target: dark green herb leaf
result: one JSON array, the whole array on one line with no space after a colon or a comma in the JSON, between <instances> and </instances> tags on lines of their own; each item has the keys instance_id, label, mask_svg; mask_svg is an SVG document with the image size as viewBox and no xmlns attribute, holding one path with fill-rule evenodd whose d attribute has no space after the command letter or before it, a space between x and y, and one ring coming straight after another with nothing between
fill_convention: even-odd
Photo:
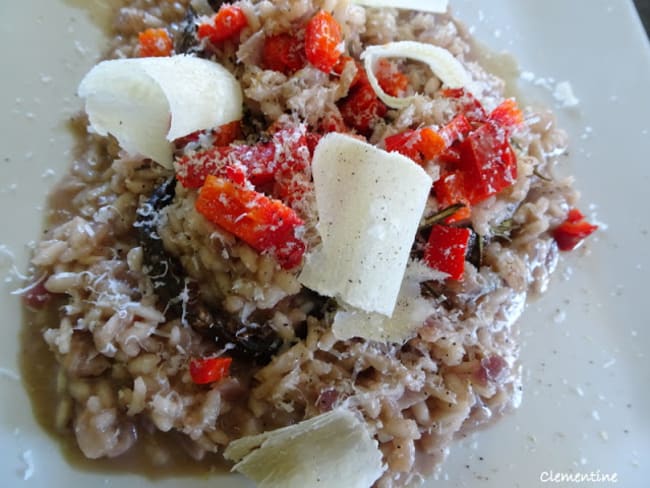
<instances>
[{"instance_id":1,"label":"dark green herb leaf","mask_svg":"<svg viewBox=\"0 0 650 488\"><path fill-rule=\"evenodd\" d=\"M431 216L424 219L420 226L420 229L427 228L432 226L442 221L451 216L459 210L465 207L465 204L461 203L457 203L446 208L436 213Z\"/></svg>"}]
</instances>

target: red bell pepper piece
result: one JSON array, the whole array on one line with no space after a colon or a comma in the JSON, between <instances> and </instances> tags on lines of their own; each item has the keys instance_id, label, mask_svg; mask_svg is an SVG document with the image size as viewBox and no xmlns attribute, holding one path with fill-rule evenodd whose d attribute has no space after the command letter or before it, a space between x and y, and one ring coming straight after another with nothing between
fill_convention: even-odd
<instances>
[{"instance_id":1,"label":"red bell pepper piece","mask_svg":"<svg viewBox=\"0 0 650 488\"><path fill-rule=\"evenodd\" d=\"M386 114L387 110L386 105L377 98L376 94L371 85L367 82L361 82L351 89L349 95L338 104L341 114L346 125L355 129L361 134L365 135L369 135L375 122Z\"/></svg>"},{"instance_id":2,"label":"red bell pepper piece","mask_svg":"<svg viewBox=\"0 0 650 488\"><path fill-rule=\"evenodd\" d=\"M508 99L487 115L481 104L468 92L463 89L447 89L442 92L444 96L457 100L459 114L440 130L440 134L449 146L437 159L443 166L440 177L434 184L434 191L441 206L445 207L461 202L466 206L445 221L450 223L469 218L471 211L470 206L481 202L515 183L517 176L517 163L516 156L509 142L509 136L514 129L523 122L523 115L513 100Z\"/></svg>"},{"instance_id":3,"label":"red bell pepper piece","mask_svg":"<svg viewBox=\"0 0 650 488\"><path fill-rule=\"evenodd\" d=\"M450 98L455 100L456 112L462 114L471 122L475 124L479 124L485 122L487 118L487 114L481 103L469 92L462 88L455 89L448 89L442 90L441 94L445 97Z\"/></svg>"},{"instance_id":4,"label":"red bell pepper piece","mask_svg":"<svg viewBox=\"0 0 650 488\"><path fill-rule=\"evenodd\" d=\"M463 173L466 185L467 196L471 204L476 204L512 185L517 179L517 161L504 130L496 127L492 124L486 123L470 134L466 139L459 143L458 148L460 156L457 167Z\"/></svg>"},{"instance_id":5,"label":"red bell pepper piece","mask_svg":"<svg viewBox=\"0 0 650 488\"><path fill-rule=\"evenodd\" d=\"M195 358L190 360L189 367L189 371L193 382L200 385L213 383L221 380L229 375L232 358L228 357L215 357L211 358Z\"/></svg>"},{"instance_id":6,"label":"red bell pepper piece","mask_svg":"<svg viewBox=\"0 0 650 488\"><path fill-rule=\"evenodd\" d=\"M262 66L264 69L278 71L286 75L290 75L304 67L306 63L304 48L304 42L297 37L286 33L282 33L276 35L266 36L262 50Z\"/></svg>"},{"instance_id":7,"label":"red bell pepper piece","mask_svg":"<svg viewBox=\"0 0 650 488\"><path fill-rule=\"evenodd\" d=\"M447 147L447 143L443 136L429 127L420 128L420 138L419 149L422 155L425 160L430 160L440 155Z\"/></svg>"},{"instance_id":8,"label":"red bell pepper piece","mask_svg":"<svg viewBox=\"0 0 650 488\"><path fill-rule=\"evenodd\" d=\"M257 251L270 254L277 260L282 268L287 269L293 268L301 262L306 246L299 236L304 224L294 211L280 201L272 199L260 193L230 181L224 178L208 175L200 191L195 205L198 212L210 221L237 236Z\"/></svg>"},{"instance_id":9,"label":"red bell pepper piece","mask_svg":"<svg viewBox=\"0 0 650 488\"><path fill-rule=\"evenodd\" d=\"M224 176L225 168L235 165L245 172L246 177L253 186L260 189L275 182L289 179L296 173L304 171L308 166L310 159L310 154L306 134L302 127L287 126L279 129L273 136L271 141L252 145L243 145L219 146L185 155L176 161L177 179L187 188L200 188L208 174Z\"/></svg>"},{"instance_id":10,"label":"red bell pepper piece","mask_svg":"<svg viewBox=\"0 0 650 488\"><path fill-rule=\"evenodd\" d=\"M523 114L519 108L518 108L514 99L507 99L493 110L488 117L488 120L494 123L499 127L505 129L508 135L516 128L520 126L524 123L524 119Z\"/></svg>"},{"instance_id":11,"label":"red bell pepper piece","mask_svg":"<svg viewBox=\"0 0 650 488\"><path fill-rule=\"evenodd\" d=\"M213 138L213 146L227 146L236 140L241 134L241 121L237 120L212 129L202 131L198 131L191 133L186 136L174 140L174 143L177 149L181 149L190 143L199 141L201 134L211 134Z\"/></svg>"},{"instance_id":12,"label":"red bell pepper piece","mask_svg":"<svg viewBox=\"0 0 650 488\"><path fill-rule=\"evenodd\" d=\"M578 209L570 209L566 220L552 231L552 235L558 245L558 248L563 251L569 251L578 247L584 240L587 237L597 230L598 226L589 223Z\"/></svg>"},{"instance_id":13,"label":"red bell pepper piece","mask_svg":"<svg viewBox=\"0 0 650 488\"><path fill-rule=\"evenodd\" d=\"M198 25L197 35L199 39L208 38L212 44L216 44L235 37L248 25L248 21L242 9L235 5L223 4L211 20L211 22Z\"/></svg>"},{"instance_id":14,"label":"red bell pepper piece","mask_svg":"<svg viewBox=\"0 0 650 488\"><path fill-rule=\"evenodd\" d=\"M235 121L222 125L217 128L212 130L212 134L214 138L214 146L226 146L230 144L236 140L241 134L241 120L235 120Z\"/></svg>"},{"instance_id":15,"label":"red bell pepper piece","mask_svg":"<svg viewBox=\"0 0 650 488\"><path fill-rule=\"evenodd\" d=\"M440 129L440 134L445 140L447 147L449 147L454 143L465 138L472 130L472 126L467 118L462 113L457 115L448 123Z\"/></svg>"},{"instance_id":16,"label":"red bell pepper piece","mask_svg":"<svg viewBox=\"0 0 650 488\"><path fill-rule=\"evenodd\" d=\"M341 75L347 64L350 61L355 63L357 68L355 75L350 84L350 90L356 86L361 83L368 83L367 75L361 63L350 56L346 55L341 55L335 66L331 69L334 74Z\"/></svg>"},{"instance_id":17,"label":"red bell pepper piece","mask_svg":"<svg viewBox=\"0 0 650 488\"><path fill-rule=\"evenodd\" d=\"M384 117L388 109L386 105L378 98L368 79L367 74L361 63L348 56L342 56L337 64L333 69L334 73L341 74L345 66L350 60L354 61L357 67L357 72L351 83L348 95L337 103L340 112L346 126L354 129L359 133L365 136L369 135L375 122Z\"/></svg>"},{"instance_id":18,"label":"red bell pepper piece","mask_svg":"<svg viewBox=\"0 0 650 488\"><path fill-rule=\"evenodd\" d=\"M427 126L417 130L408 130L404 132L387 137L384 142L386 150L389 152L395 151L408 157L417 163L421 164L436 157L446 149L446 143L443 137L438 133Z\"/></svg>"},{"instance_id":19,"label":"red bell pepper piece","mask_svg":"<svg viewBox=\"0 0 650 488\"><path fill-rule=\"evenodd\" d=\"M464 140L456 142L441 157L441 162L446 163L447 167L443 169L441 178L434 183L434 189L440 202L446 206L456 203L476 204L514 184L517 177L517 160L508 140L506 130L497 127L492 123L485 123L468 135Z\"/></svg>"},{"instance_id":20,"label":"red bell pepper piece","mask_svg":"<svg viewBox=\"0 0 650 488\"><path fill-rule=\"evenodd\" d=\"M308 21L305 33L305 53L308 61L319 70L328 73L334 68L342 53L342 46L343 40L340 26L330 13L326 11L320 11Z\"/></svg>"},{"instance_id":21,"label":"red bell pepper piece","mask_svg":"<svg viewBox=\"0 0 650 488\"><path fill-rule=\"evenodd\" d=\"M138 34L138 55L141 57L163 57L170 56L173 51L173 42L167 30L163 28L149 28Z\"/></svg>"},{"instance_id":22,"label":"red bell pepper piece","mask_svg":"<svg viewBox=\"0 0 650 488\"><path fill-rule=\"evenodd\" d=\"M451 227L443 225L435 224L431 230L427 245L424 251L424 261L432 268L448 274L451 279L458 280L462 280L464 272L465 258L471 232L468 228Z\"/></svg>"},{"instance_id":23,"label":"red bell pepper piece","mask_svg":"<svg viewBox=\"0 0 650 488\"><path fill-rule=\"evenodd\" d=\"M392 96L396 97L403 94L406 90L408 88L409 80L407 76L399 71L395 65L385 58L381 58L377 64L377 69L376 76L379 84L383 91Z\"/></svg>"},{"instance_id":24,"label":"red bell pepper piece","mask_svg":"<svg viewBox=\"0 0 650 488\"><path fill-rule=\"evenodd\" d=\"M416 162L421 163L422 161L421 155L419 151L420 137L419 131L413 130L407 130L407 131L389 136L385 138L384 143L386 151L391 152L398 152L410 158Z\"/></svg>"},{"instance_id":25,"label":"red bell pepper piece","mask_svg":"<svg viewBox=\"0 0 650 488\"><path fill-rule=\"evenodd\" d=\"M463 173L459 171L448 171L443 168L439 179L434 182L434 192L441 208L445 208L458 203L466 205L444 221L449 224L469 218L471 214L470 202L468 196L467 185Z\"/></svg>"}]
</instances>

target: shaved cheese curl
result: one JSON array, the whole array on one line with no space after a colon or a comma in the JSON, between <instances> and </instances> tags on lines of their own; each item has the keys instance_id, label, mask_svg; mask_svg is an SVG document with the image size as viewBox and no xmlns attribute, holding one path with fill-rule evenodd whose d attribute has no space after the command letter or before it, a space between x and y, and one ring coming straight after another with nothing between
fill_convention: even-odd
<instances>
[{"instance_id":1,"label":"shaved cheese curl","mask_svg":"<svg viewBox=\"0 0 650 488\"><path fill-rule=\"evenodd\" d=\"M474 94L474 84L470 75L461 63L447 50L440 47L414 41L400 41L380 45L370 46L365 49L361 56L371 85L379 98L387 105L392 108L405 108L411 104L415 97L395 97L387 94L381 87L375 74L374 68L377 61L382 58L406 58L422 62L428 65L436 76L449 88L465 88Z\"/></svg>"}]
</instances>

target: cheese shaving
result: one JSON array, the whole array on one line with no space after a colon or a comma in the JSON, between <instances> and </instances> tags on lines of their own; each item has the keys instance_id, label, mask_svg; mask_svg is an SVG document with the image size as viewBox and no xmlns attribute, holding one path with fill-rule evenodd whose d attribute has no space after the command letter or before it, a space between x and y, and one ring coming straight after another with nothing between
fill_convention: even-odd
<instances>
[{"instance_id":1,"label":"cheese shaving","mask_svg":"<svg viewBox=\"0 0 650 488\"><path fill-rule=\"evenodd\" d=\"M339 408L297 424L231 442L224 453L224 457L237 463L233 468L255 481L259 488L301 488L306 487L339 488L343 479L347 488L368 488L383 474L382 454L367 428L351 411Z\"/></svg>"},{"instance_id":2,"label":"cheese shaving","mask_svg":"<svg viewBox=\"0 0 650 488\"><path fill-rule=\"evenodd\" d=\"M447 0L428 0L424 1L418 0L353 0L354 3L368 7L384 7L415 10L436 13L447 13L449 1Z\"/></svg>"},{"instance_id":3,"label":"cheese shaving","mask_svg":"<svg viewBox=\"0 0 650 488\"><path fill-rule=\"evenodd\" d=\"M332 330L336 338L340 340L345 340L356 337L383 342L403 343L413 337L428 317L434 313L436 308L430 299L423 298L420 291L420 284L424 281L443 281L448 275L432 269L419 261L411 261L407 267L393 315L388 317L375 313L368 313L358 310L340 310L335 314Z\"/></svg>"},{"instance_id":4,"label":"cheese shaving","mask_svg":"<svg viewBox=\"0 0 650 488\"><path fill-rule=\"evenodd\" d=\"M421 167L408 158L395 152L390 153L347 135L332 133L321 139L315 151L312 165L318 220L317 229L321 237L321 244L306 256L305 264L299 278L302 284L323 295L336 297L347 304L367 312L375 312L390 317L393 313L413 242L433 181Z\"/></svg>"},{"instance_id":5,"label":"cheese shaving","mask_svg":"<svg viewBox=\"0 0 650 488\"><path fill-rule=\"evenodd\" d=\"M422 62L428 65L436 76L449 88L464 88L475 94L474 84L470 75L461 63L447 50L437 46L414 41L400 41L380 45L370 46L365 49L361 56L371 85L379 98L388 106L394 108L404 108L411 105L415 97L395 97L387 94L380 86L375 73L375 65L380 58L407 58Z\"/></svg>"},{"instance_id":6,"label":"cheese shaving","mask_svg":"<svg viewBox=\"0 0 650 488\"><path fill-rule=\"evenodd\" d=\"M173 148L171 141L197 131L222 125L241 118L243 97L239 83L226 68L214 62L190 56L180 55L171 57L120 59L104 61L95 66L82 80L78 90L79 96L86 99L85 106L92 129L100 135L113 134L124 150L131 154L150 158L168 168L172 168Z\"/></svg>"}]
</instances>

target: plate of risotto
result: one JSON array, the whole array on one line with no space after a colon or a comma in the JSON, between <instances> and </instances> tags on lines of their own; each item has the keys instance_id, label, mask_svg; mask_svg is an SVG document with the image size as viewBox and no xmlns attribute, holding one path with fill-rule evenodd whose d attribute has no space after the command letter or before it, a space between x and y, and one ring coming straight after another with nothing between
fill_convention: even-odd
<instances>
[{"instance_id":1,"label":"plate of risotto","mask_svg":"<svg viewBox=\"0 0 650 488\"><path fill-rule=\"evenodd\" d=\"M5 333L0 358L2 476L8 486L49 485L281 487L540 486L550 483L593 483L640 487L648 476L649 433L646 352L650 341L642 308L650 222L638 201L650 179L643 155L650 151L649 103L650 49L632 2L518 2L358 0L119 1L29 1L0 7L4 87L0 259Z\"/></svg>"}]
</instances>

